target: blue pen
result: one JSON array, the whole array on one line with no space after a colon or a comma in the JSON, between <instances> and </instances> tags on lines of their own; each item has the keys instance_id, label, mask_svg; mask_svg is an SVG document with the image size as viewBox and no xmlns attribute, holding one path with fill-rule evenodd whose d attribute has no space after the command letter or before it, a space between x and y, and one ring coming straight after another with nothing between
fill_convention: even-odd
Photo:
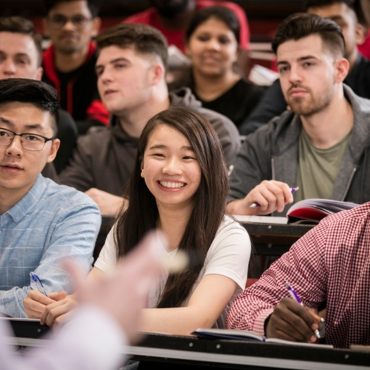
<instances>
[{"instance_id":1,"label":"blue pen","mask_svg":"<svg viewBox=\"0 0 370 370\"><path fill-rule=\"evenodd\" d=\"M248 207L251 208L255 208L260 206L260 204L256 202L252 204ZM299 187L294 187L296 188L292 187L294 188L290 188L290 190L292 194L296 192L298 189L299 191Z\"/></svg>"},{"instance_id":2,"label":"blue pen","mask_svg":"<svg viewBox=\"0 0 370 370\"><path fill-rule=\"evenodd\" d=\"M34 272L30 272L31 284L31 285L34 284L39 292L47 296L47 294L42 283L40 279Z\"/></svg>"},{"instance_id":3,"label":"blue pen","mask_svg":"<svg viewBox=\"0 0 370 370\"><path fill-rule=\"evenodd\" d=\"M286 282L286 286L291 297L294 300L302 306L303 306L303 304L297 292L292 288L288 282ZM318 329L314 330L314 333L319 340L320 338L320 334Z\"/></svg>"}]
</instances>

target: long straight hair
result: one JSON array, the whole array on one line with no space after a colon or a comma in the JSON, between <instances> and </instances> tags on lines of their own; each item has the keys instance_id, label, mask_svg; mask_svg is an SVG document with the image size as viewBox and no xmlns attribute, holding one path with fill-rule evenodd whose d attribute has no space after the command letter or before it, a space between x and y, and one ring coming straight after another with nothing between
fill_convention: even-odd
<instances>
[{"instance_id":1,"label":"long straight hair","mask_svg":"<svg viewBox=\"0 0 370 370\"><path fill-rule=\"evenodd\" d=\"M130 178L126 195L130 201L127 209L122 208L116 224L115 238L117 258L121 257L134 248L149 230L156 228L159 215L155 197L150 192L141 176L141 168L145 150L152 132L160 125L167 125L177 130L187 138L194 151L201 170L201 179L200 184L194 196L194 206L184 233L179 244L178 248L197 260L198 263L191 265L182 273L168 276L166 284L157 304L157 308L172 307L179 307L189 295L194 284L203 266L207 252L217 232L225 213L227 193L229 189L227 171L221 146L218 137L211 124L201 115L187 108L181 107L173 107L152 117L143 129L139 142L135 166Z\"/></svg>"}]
</instances>

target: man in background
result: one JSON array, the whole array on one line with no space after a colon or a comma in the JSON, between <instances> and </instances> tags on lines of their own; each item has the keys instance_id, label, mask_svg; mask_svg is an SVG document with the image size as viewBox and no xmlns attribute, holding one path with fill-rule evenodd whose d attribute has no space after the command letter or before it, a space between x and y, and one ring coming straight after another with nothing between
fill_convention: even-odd
<instances>
[{"instance_id":1,"label":"man in background","mask_svg":"<svg viewBox=\"0 0 370 370\"><path fill-rule=\"evenodd\" d=\"M107 125L109 121L109 115L99 97L96 85L95 63L96 63L95 45L92 40L99 33L101 21L98 15L99 8L96 0L44 0L46 16L43 22L45 35L51 39L51 46L44 52L42 64L44 69L43 80L53 85L57 90L61 107L67 111L75 120L80 134L85 134L89 127L96 125Z\"/></svg>"},{"instance_id":2,"label":"man in background","mask_svg":"<svg viewBox=\"0 0 370 370\"><path fill-rule=\"evenodd\" d=\"M370 90L368 87L370 84L370 61L364 57L359 53L358 46L362 44L365 39L366 33L366 29L363 23L361 15L357 13L360 9L354 8L354 4L348 0L308 0L305 4L305 11L310 14L315 14L333 20L341 27L345 42L345 52L344 56L349 62L349 71L344 81L357 95L370 99ZM256 107L241 125L240 131L243 135L247 135L268 122L273 118L282 114L287 108L287 104L281 89L280 79L276 79L273 83L265 92L259 103Z\"/></svg>"},{"instance_id":3,"label":"man in background","mask_svg":"<svg viewBox=\"0 0 370 370\"><path fill-rule=\"evenodd\" d=\"M349 201L360 204L370 200L370 184L367 179L370 173L369 153L370 145L370 100L359 97L347 86L343 82L348 73L350 63L344 57L344 40L340 27L332 20L312 14L298 13L284 20L277 31L272 43L276 55L282 91L290 109L255 132L247 136L236 159L230 179L230 195L227 210L233 214L270 214L276 211L285 215L287 204L294 202L290 188L300 187L294 195L294 201L312 198L331 199ZM259 206L250 208L256 202Z\"/></svg>"}]
</instances>

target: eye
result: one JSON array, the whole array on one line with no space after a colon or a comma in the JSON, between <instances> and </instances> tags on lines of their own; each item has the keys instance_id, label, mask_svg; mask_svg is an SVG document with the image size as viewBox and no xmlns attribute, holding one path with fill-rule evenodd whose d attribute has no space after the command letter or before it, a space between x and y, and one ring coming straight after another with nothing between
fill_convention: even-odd
<instances>
[{"instance_id":1,"label":"eye","mask_svg":"<svg viewBox=\"0 0 370 370\"><path fill-rule=\"evenodd\" d=\"M278 72L281 73L287 72L289 69L289 67L287 66L279 66L278 68Z\"/></svg>"},{"instance_id":2,"label":"eye","mask_svg":"<svg viewBox=\"0 0 370 370\"><path fill-rule=\"evenodd\" d=\"M115 65L114 63L114 68L117 69L122 69L128 66L127 65L126 63L116 63Z\"/></svg>"},{"instance_id":3,"label":"eye","mask_svg":"<svg viewBox=\"0 0 370 370\"><path fill-rule=\"evenodd\" d=\"M27 141L34 142L42 142L44 139L36 135L29 134L25 134L21 136L23 137L22 138Z\"/></svg>"},{"instance_id":4,"label":"eye","mask_svg":"<svg viewBox=\"0 0 370 370\"><path fill-rule=\"evenodd\" d=\"M210 36L206 34L200 34L202 35L198 35L197 38L199 41L204 42L208 41L210 38Z\"/></svg>"},{"instance_id":5,"label":"eye","mask_svg":"<svg viewBox=\"0 0 370 370\"><path fill-rule=\"evenodd\" d=\"M230 43L231 41L228 39L230 38L222 37L220 39L219 37L219 42L220 44L224 44L225 45Z\"/></svg>"},{"instance_id":6,"label":"eye","mask_svg":"<svg viewBox=\"0 0 370 370\"><path fill-rule=\"evenodd\" d=\"M27 65L28 63L29 62L25 59L20 59L16 60L16 63L22 65Z\"/></svg>"},{"instance_id":7,"label":"eye","mask_svg":"<svg viewBox=\"0 0 370 370\"><path fill-rule=\"evenodd\" d=\"M0 137L5 137L3 138L8 137L10 136L8 132L0 130Z\"/></svg>"}]
</instances>

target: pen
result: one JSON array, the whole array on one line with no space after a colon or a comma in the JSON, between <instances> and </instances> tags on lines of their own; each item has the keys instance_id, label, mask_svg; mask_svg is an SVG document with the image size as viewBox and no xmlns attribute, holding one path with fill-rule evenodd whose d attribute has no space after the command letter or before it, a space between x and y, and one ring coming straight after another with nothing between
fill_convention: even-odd
<instances>
[{"instance_id":1,"label":"pen","mask_svg":"<svg viewBox=\"0 0 370 370\"><path fill-rule=\"evenodd\" d=\"M30 272L31 284L32 286L32 282L35 285L38 291L46 296L47 296L47 294L42 283L40 279L34 272Z\"/></svg>"},{"instance_id":2,"label":"pen","mask_svg":"<svg viewBox=\"0 0 370 370\"><path fill-rule=\"evenodd\" d=\"M296 291L292 288L288 282L286 282L286 286L291 297L294 300L302 306L303 306L303 304L299 296ZM320 335L319 330L315 329L314 332L315 336L319 339L321 338Z\"/></svg>"},{"instance_id":3,"label":"pen","mask_svg":"<svg viewBox=\"0 0 370 370\"><path fill-rule=\"evenodd\" d=\"M260 204L256 202L255 202L248 207L250 208L255 208L260 206ZM292 194L295 193L298 189L299 191L299 187L294 187L296 188L292 187L294 188L290 188L290 190Z\"/></svg>"}]
</instances>

